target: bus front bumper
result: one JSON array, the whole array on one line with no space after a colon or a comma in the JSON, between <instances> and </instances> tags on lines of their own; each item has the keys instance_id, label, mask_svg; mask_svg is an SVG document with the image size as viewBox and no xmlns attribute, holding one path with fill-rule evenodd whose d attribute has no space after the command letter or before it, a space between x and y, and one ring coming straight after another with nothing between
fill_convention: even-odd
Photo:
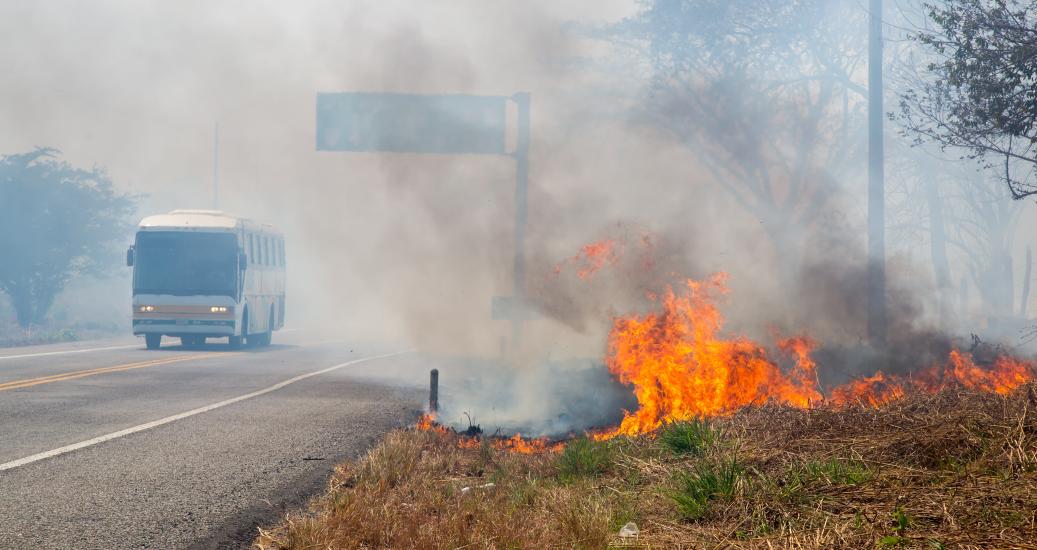
<instances>
[{"instance_id":1,"label":"bus front bumper","mask_svg":"<svg viewBox=\"0 0 1037 550\"><path fill-rule=\"evenodd\" d=\"M152 334L175 335L183 335L234 336L236 320L232 319L172 319L150 318L145 319L135 318L133 322L133 335Z\"/></svg>"}]
</instances>

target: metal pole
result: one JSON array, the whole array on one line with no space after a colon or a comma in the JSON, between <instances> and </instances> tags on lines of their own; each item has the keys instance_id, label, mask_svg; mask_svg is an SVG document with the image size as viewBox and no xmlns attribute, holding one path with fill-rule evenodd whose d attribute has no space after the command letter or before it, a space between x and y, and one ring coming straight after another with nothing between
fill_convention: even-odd
<instances>
[{"instance_id":1,"label":"metal pole","mask_svg":"<svg viewBox=\"0 0 1037 550\"><path fill-rule=\"evenodd\" d=\"M430 386L429 409L430 413L434 413L438 412L438 369L432 369L430 372Z\"/></svg>"},{"instance_id":2,"label":"metal pole","mask_svg":"<svg viewBox=\"0 0 1037 550\"><path fill-rule=\"evenodd\" d=\"M214 139L213 144L214 148L213 171L213 208L217 210L219 209L219 130L219 123L217 122L214 127Z\"/></svg>"},{"instance_id":3,"label":"metal pole","mask_svg":"<svg viewBox=\"0 0 1037 550\"><path fill-rule=\"evenodd\" d=\"M530 140L530 92L518 92L511 97L517 103L517 132L516 149L513 155L516 161L514 268L514 299L515 309L512 321L512 350L517 351L522 335L522 324L526 309L525 294L525 239L527 220L528 171Z\"/></svg>"},{"instance_id":4,"label":"metal pole","mask_svg":"<svg viewBox=\"0 0 1037 550\"><path fill-rule=\"evenodd\" d=\"M882 0L870 0L869 38L868 125L869 130L868 145L868 173L869 179L868 196L868 335L873 348L885 349L887 333L885 295L884 196L883 114L882 34Z\"/></svg>"}]
</instances>

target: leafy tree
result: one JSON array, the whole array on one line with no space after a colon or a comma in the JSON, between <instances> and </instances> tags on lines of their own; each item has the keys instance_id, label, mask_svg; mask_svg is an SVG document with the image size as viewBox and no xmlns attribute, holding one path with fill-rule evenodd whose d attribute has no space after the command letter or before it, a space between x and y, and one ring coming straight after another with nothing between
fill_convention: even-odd
<instances>
[{"instance_id":1,"label":"leafy tree","mask_svg":"<svg viewBox=\"0 0 1037 550\"><path fill-rule=\"evenodd\" d=\"M944 146L965 149L967 157L979 160L987 167L995 166L1015 199L1037 194L1037 183L1033 180L1037 165L1037 0L947 0L939 4L927 4L928 17L937 28L916 33L914 37L928 48L937 59L928 65L929 77L902 95L899 117L909 132L920 140L932 140Z\"/></svg>"},{"instance_id":2,"label":"leafy tree","mask_svg":"<svg viewBox=\"0 0 1037 550\"><path fill-rule=\"evenodd\" d=\"M38 148L30 152L0 157L0 287L10 298L20 325L25 326L42 323L56 296L71 277L82 275L101 275L118 264L115 244L125 237L134 203L132 198L115 192L105 170L95 167L88 170L76 168L58 159L59 151L51 148Z\"/></svg>"}]
</instances>

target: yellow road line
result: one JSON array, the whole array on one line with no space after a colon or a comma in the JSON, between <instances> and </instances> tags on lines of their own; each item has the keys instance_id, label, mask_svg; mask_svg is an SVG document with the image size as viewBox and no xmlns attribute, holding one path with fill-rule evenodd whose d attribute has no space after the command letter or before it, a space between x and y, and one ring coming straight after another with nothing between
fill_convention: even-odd
<instances>
[{"instance_id":1,"label":"yellow road line","mask_svg":"<svg viewBox=\"0 0 1037 550\"><path fill-rule=\"evenodd\" d=\"M134 363L84 370L33 378L0 383L0 391L24 388L42 384L71 380L101 374L170 364L218 356L223 357L237 355L237 353L210 353L166 358Z\"/></svg>"}]
</instances>

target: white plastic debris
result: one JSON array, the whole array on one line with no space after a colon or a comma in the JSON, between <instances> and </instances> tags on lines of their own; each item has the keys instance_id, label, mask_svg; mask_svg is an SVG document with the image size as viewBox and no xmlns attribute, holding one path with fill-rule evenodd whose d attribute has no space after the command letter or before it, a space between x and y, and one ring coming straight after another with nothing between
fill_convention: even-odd
<instances>
[{"instance_id":1,"label":"white plastic debris","mask_svg":"<svg viewBox=\"0 0 1037 550\"><path fill-rule=\"evenodd\" d=\"M498 486L493 483L487 483L489 484L478 485L473 489L492 489ZM460 487L460 494L466 495L472 492L473 487Z\"/></svg>"},{"instance_id":2,"label":"white plastic debris","mask_svg":"<svg viewBox=\"0 0 1037 550\"><path fill-rule=\"evenodd\" d=\"M622 538L637 538L639 535L639 529L635 522L629 522L620 528L618 535Z\"/></svg>"},{"instance_id":3,"label":"white plastic debris","mask_svg":"<svg viewBox=\"0 0 1037 550\"><path fill-rule=\"evenodd\" d=\"M490 489L495 487L494 483L490 482L476 487L474 488L481 489ZM466 486L461 488L460 493L463 495L469 493L472 489L472 487Z\"/></svg>"}]
</instances>

